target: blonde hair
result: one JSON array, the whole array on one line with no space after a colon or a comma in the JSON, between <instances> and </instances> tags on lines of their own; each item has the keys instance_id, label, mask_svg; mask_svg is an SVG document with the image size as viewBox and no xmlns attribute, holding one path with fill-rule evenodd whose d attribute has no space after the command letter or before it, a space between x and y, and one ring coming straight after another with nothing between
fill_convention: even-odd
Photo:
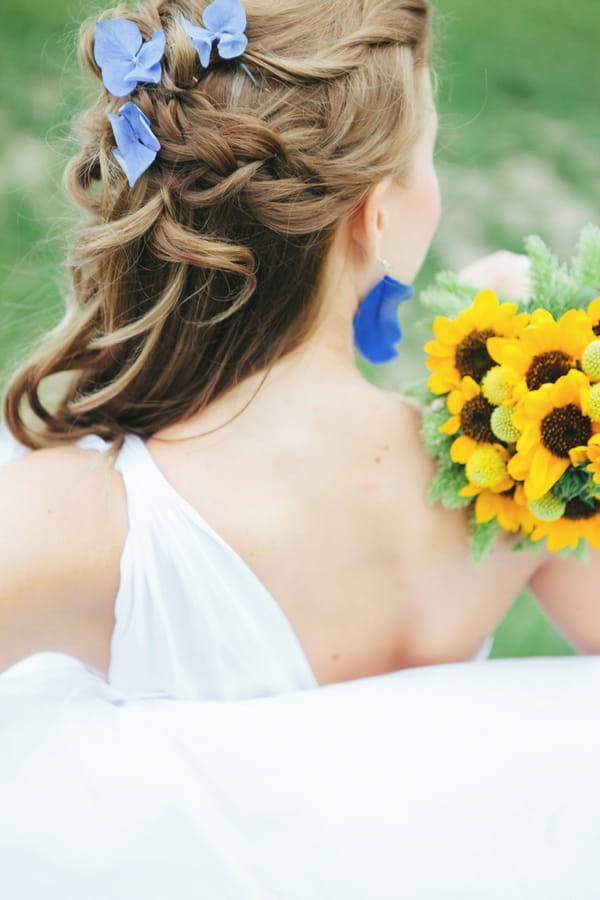
<instances>
[{"instance_id":1,"label":"blonde hair","mask_svg":"<svg viewBox=\"0 0 600 900\"><path fill-rule=\"evenodd\" d=\"M160 85L139 85L132 98L147 116L162 147L154 163L131 190L113 155L114 139L106 113L116 113L123 102L105 92L78 123L83 145L66 172L66 187L84 213L68 259L72 288L64 320L13 377L3 398L6 423L18 439L32 448L75 439L92 432L113 440L130 431L145 437L203 408L229 388L295 349L310 333L319 311L319 277L338 223L356 209L372 185L385 177L406 175L422 120L419 71L428 63L428 0L247 0L248 46L241 60L222 61L215 56L204 70L180 22L181 15L199 24L204 4L186 0L144 0L134 9L121 5L106 15L134 20L146 40L159 27L167 33ZM58 402L46 403L39 392L45 378L58 373L67 373ZM93 56L94 26L83 29L81 48L84 61L99 76Z\"/></svg>"}]
</instances>

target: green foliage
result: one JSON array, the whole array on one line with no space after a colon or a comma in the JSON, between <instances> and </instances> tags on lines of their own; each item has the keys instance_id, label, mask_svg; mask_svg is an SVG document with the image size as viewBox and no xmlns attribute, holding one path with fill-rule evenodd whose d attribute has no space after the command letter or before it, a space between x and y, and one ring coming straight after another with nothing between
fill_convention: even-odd
<instances>
[{"instance_id":1,"label":"green foliage","mask_svg":"<svg viewBox=\"0 0 600 900\"><path fill-rule=\"evenodd\" d=\"M453 442L453 437L440 431L440 428L450 417L445 401L441 398L437 398L423 411L421 433L426 450L430 456L443 459L449 456L451 446Z\"/></svg>"},{"instance_id":2,"label":"green foliage","mask_svg":"<svg viewBox=\"0 0 600 900\"><path fill-rule=\"evenodd\" d=\"M587 297L584 303L589 301L600 295L600 227L590 224L582 230L572 265L572 276L575 283L580 286L581 291L587 291Z\"/></svg>"},{"instance_id":3,"label":"green foliage","mask_svg":"<svg viewBox=\"0 0 600 900\"><path fill-rule=\"evenodd\" d=\"M469 505L471 498L460 496L460 490L469 484L464 472L464 466L440 459L437 471L428 489L427 500L431 503L440 502L448 509L454 509L463 508Z\"/></svg>"},{"instance_id":4,"label":"green foliage","mask_svg":"<svg viewBox=\"0 0 600 900\"><path fill-rule=\"evenodd\" d=\"M535 541L528 535L521 535L517 542L512 547L513 552L522 552L539 553L545 546L545 541L541 540Z\"/></svg>"},{"instance_id":5,"label":"green foliage","mask_svg":"<svg viewBox=\"0 0 600 900\"><path fill-rule=\"evenodd\" d=\"M495 519L485 523L477 523L473 515L471 518L470 547L473 560L478 564L482 562L488 555L502 529Z\"/></svg>"},{"instance_id":6,"label":"green foliage","mask_svg":"<svg viewBox=\"0 0 600 900\"><path fill-rule=\"evenodd\" d=\"M436 400L436 396L429 390L426 379L421 378L409 382L402 386L402 394L408 398L413 400L421 406L426 407Z\"/></svg>"},{"instance_id":7,"label":"green foliage","mask_svg":"<svg viewBox=\"0 0 600 900\"><path fill-rule=\"evenodd\" d=\"M583 562L587 561L589 553L589 546L587 540L582 537L578 542L577 546L574 549L569 547L564 548L556 554L562 558L571 558L577 560L575 561Z\"/></svg>"},{"instance_id":8,"label":"green foliage","mask_svg":"<svg viewBox=\"0 0 600 900\"><path fill-rule=\"evenodd\" d=\"M593 496L598 490L597 485L594 484L592 475L584 465L567 469L553 488L553 492L556 497L566 503L578 497L585 502L589 502L593 507Z\"/></svg>"},{"instance_id":9,"label":"green foliage","mask_svg":"<svg viewBox=\"0 0 600 900\"><path fill-rule=\"evenodd\" d=\"M562 265L538 235L531 235L525 241L525 245L531 264L530 274L532 287L531 295L528 303L523 305L529 310L541 307L546 309L557 319L573 305L574 287L566 266Z\"/></svg>"},{"instance_id":10,"label":"green foliage","mask_svg":"<svg viewBox=\"0 0 600 900\"><path fill-rule=\"evenodd\" d=\"M444 271L436 274L434 285L422 291L419 295L420 303L434 315L441 315L452 318L456 316L471 303L477 293L477 289L465 284L459 280L457 274L451 271Z\"/></svg>"}]
</instances>

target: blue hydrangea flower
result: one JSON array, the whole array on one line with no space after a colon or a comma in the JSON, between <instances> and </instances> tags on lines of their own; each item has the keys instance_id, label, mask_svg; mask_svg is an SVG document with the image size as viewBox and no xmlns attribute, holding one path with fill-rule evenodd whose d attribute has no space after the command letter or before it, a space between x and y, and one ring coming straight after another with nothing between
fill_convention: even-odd
<instances>
[{"instance_id":1,"label":"blue hydrangea flower","mask_svg":"<svg viewBox=\"0 0 600 900\"><path fill-rule=\"evenodd\" d=\"M355 348L371 363L378 364L387 363L399 355L395 345L402 339L402 331L398 321L397 312L399 304L413 296L413 288L386 275L378 283L362 302L353 320Z\"/></svg>"},{"instance_id":2,"label":"blue hydrangea flower","mask_svg":"<svg viewBox=\"0 0 600 900\"><path fill-rule=\"evenodd\" d=\"M94 58L102 72L103 83L109 92L117 97L124 97L131 93L139 83L159 83L162 76L160 61L164 55L165 45L165 35L163 30L156 30L149 41L144 42L140 30L134 22L124 19L114 19L97 23L94 46Z\"/></svg>"},{"instance_id":3,"label":"blue hydrangea flower","mask_svg":"<svg viewBox=\"0 0 600 900\"><path fill-rule=\"evenodd\" d=\"M214 0L204 11L202 18L205 27L196 26L182 16L181 21L184 28L198 54L202 66L206 68L209 64L213 43L218 40L217 48L218 54L224 59L230 59L240 56L247 47L248 41L244 33L246 26L246 13L239 0Z\"/></svg>"},{"instance_id":4,"label":"blue hydrangea flower","mask_svg":"<svg viewBox=\"0 0 600 900\"><path fill-rule=\"evenodd\" d=\"M151 130L149 119L135 103L129 101L120 108L119 115L108 114L117 146L113 153L117 161L127 176L130 187L133 187L140 176L154 161L161 146L158 140Z\"/></svg>"}]
</instances>

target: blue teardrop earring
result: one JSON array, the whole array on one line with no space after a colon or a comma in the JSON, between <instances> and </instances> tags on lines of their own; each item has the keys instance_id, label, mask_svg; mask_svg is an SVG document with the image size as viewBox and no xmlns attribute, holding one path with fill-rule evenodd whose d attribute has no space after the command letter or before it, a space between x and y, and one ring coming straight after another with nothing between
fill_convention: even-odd
<instances>
[{"instance_id":1,"label":"blue teardrop earring","mask_svg":"<svg viewBox=\"0 0 600 900\"><path fill-rule=\"evenodd\" d=\"M409 299L414 293L413 288L395 279L388 274L392 266L387 260L377 257L378 262L383 266L386 273L364 299L356 313L353 321L355 346L361 355L373 364L384 364L397 357L398 353L395 345L402 340L402 331L398 321L397 312L400 303Z\"/></svg>"}]
</instances>

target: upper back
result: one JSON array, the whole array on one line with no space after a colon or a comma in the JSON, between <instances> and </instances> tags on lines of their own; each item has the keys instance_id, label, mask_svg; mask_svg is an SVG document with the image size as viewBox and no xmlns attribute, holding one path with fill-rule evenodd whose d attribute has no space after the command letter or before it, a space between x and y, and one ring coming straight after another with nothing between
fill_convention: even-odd
<instances>
[{"instance_id":1,"label":"upper back","mask_svg":"<svg viewBox=\"0 0 600 900\"><path fill-rule=\"evenodd\" d=\"M2 475L4 545L1 569L14 571L17 557L21 573L5 606L27 599L2 652L5 664L34 649L64 649L107 669L117 593L123 589L125 542L152 524L153 554L169 557L180 538L190 549L181 571L190 573L189 603L201 592L199 539L188 519L179 517L176 535L167 509L183 500L232 553L222 565L229 569L237 557L252 575L270 620L269 600L283 612L284 643L296 637L319 683L380 673L411 665L471 658L536 568L535 558L509 557L509 546L502 546L479 568L470 563L465 514L427 505L425 495L433 470L421 447L419 411L396 397L360 381L302 403L292 392L273 402L207 437L181 441L150 440L144 450L145 464L124 474L139 479L137 494L124 489L120 475L100 455L76 448L36 452ZM40 623L69 621L65 636L56 635L44 647L25 624L33 619ZM154 597L166 611L178 601L164 581ZM135 561L140 573L146 570L147 552Z\"/></svg>"},{"instance_id":2,"label":"upper back","mask_svg":"<svg viewBox=\"0 0 600 900\"><path fill-rule=\"evenodd\" d=\"M463 510L450 512L426 502L426 491L434 469L422 450L419 411L395 395L377 389L361 380L347 394L343 388L311 397L311 403L296 402L293 392L267 411L268 427L261 411L210 436L182 442L149 441L148 448L167 479L247 563L283 609L298 636L320 683L373 674L419 663L471 658L496 626L537 565L533 559L519 556L509 562L509 546L500 549L480 568L470 561L467 518Z\"/></svg>"}]
</instances>

